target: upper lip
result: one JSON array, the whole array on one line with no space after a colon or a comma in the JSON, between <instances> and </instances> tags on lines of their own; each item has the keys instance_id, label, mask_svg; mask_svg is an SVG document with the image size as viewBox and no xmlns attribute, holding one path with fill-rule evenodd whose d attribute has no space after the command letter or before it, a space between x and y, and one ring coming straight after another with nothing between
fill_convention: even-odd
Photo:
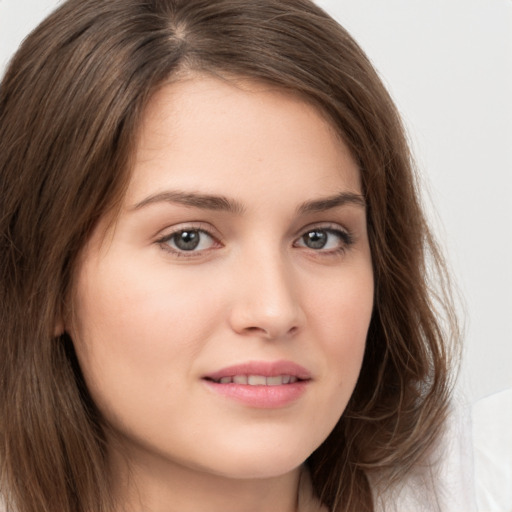
<instances>
[{"instance_id":1,"label":"upper lip","mask_svg":"<svg viewBox=\"0 0 512 512\"><path fill-rule=\"evenodd\" d=\"M311 379L311 373L304 367L294 362L283 360L270 362L262 361L251 361L226 367L208 374L203 377L212 380L218 380L224 377L232 377L238 375L255 375L269 377L284 375L296 376L298 380L307 380Z\"/></svg>"}]
</instances>

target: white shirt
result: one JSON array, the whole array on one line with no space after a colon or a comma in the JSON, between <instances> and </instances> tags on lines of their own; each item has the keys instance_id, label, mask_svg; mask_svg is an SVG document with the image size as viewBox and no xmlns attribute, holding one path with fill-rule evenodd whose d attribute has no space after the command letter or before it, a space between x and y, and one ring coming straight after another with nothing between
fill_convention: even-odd
<instances>
[{"instance_id":1,"label":"white shirt","mask_svg":"<svg viewBox=\"0 0 512 512\"><path fill-rule=\"evenodd\" d=\"M512 512L512 388L479 400L472 408L472 434L473 442L475 490L478 512Z\"/></svg>"}]
</instances>

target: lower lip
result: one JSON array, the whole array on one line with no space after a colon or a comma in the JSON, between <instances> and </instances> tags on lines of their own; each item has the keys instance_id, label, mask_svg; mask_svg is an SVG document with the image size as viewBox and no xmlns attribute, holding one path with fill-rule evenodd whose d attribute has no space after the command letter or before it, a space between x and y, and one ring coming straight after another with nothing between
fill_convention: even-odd
<instances>
[{"instance_id":1,"label":"lower lip","mask_svg":"<svg viewBox=\"0 0 512 512\"><path fill-rule=\"evenodd\" d=\"M300 381L290 384L286 384L274 386L255 386L233 383L223 384L211 381L205 380L204 381L208 388L219 394L238 402L242 403L250 407L270 409L275 408L281 408L293 403L301 397L305 392L309 381Z\"/></svg>"}]
</instances>

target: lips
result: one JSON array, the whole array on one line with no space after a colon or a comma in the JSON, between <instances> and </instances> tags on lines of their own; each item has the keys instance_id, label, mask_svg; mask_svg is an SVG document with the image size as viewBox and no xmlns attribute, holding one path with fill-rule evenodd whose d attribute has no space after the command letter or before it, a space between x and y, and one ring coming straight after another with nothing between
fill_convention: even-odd
<instances>
[{"instance_id":1,"label":"lips","mask_svg":"<svg viewBox=\"0 0 512 512\"><path fill-rule=\"evenodd\" d=\"M275 362L251 362L227 367L204 376L203 380L210 390L225 397L255 408L276 408L283 407L297 400L306 390L308 383L312 380L311 373L303 367L290 361L277 361Z\"/></svg>"}]
</instances>

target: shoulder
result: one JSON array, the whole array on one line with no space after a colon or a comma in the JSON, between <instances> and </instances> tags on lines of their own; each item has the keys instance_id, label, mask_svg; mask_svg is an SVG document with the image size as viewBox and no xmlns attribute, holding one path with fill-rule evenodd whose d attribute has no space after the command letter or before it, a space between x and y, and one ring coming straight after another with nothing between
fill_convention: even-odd
<instances>
[{"instance_id":1,"label":"shoulder","mask_svg":"<svg viewBox=\"0 0 512 512\"><path fill-rule=\"evenodd\" d=\"M512 434L512 388L484 398L473 404L454 403L447 423L447 427L439 445L433 453L428 465L412 474L398 487L375 493L378 512L499 512L512 511Z\"/></svg>"},{"instance_id":2,"label":"shoulder","mask_svg":"<svg viewBox=\"0 0 512 512\"><path fill-rule=\"evenodd\" d=\"M478 505L478 510L492 512L512 511L512 438L512 388L493 394L478 401L473 405L471 413L474 462L475 488Z\"/></svg>"},{"instance_id":3,"label":"shoulder","mask_svg":"<svg viewBox=\"0 0 512 512\"><path fill-rule=\"evenodd\" d=\"M475 500L471 441L471 408L464 404L453 402L447 419L444 432L439 441L424 464L409 473L406 479L392 489L375 489L376 512L477 512Z\"/></svg>"}]
</instances>

